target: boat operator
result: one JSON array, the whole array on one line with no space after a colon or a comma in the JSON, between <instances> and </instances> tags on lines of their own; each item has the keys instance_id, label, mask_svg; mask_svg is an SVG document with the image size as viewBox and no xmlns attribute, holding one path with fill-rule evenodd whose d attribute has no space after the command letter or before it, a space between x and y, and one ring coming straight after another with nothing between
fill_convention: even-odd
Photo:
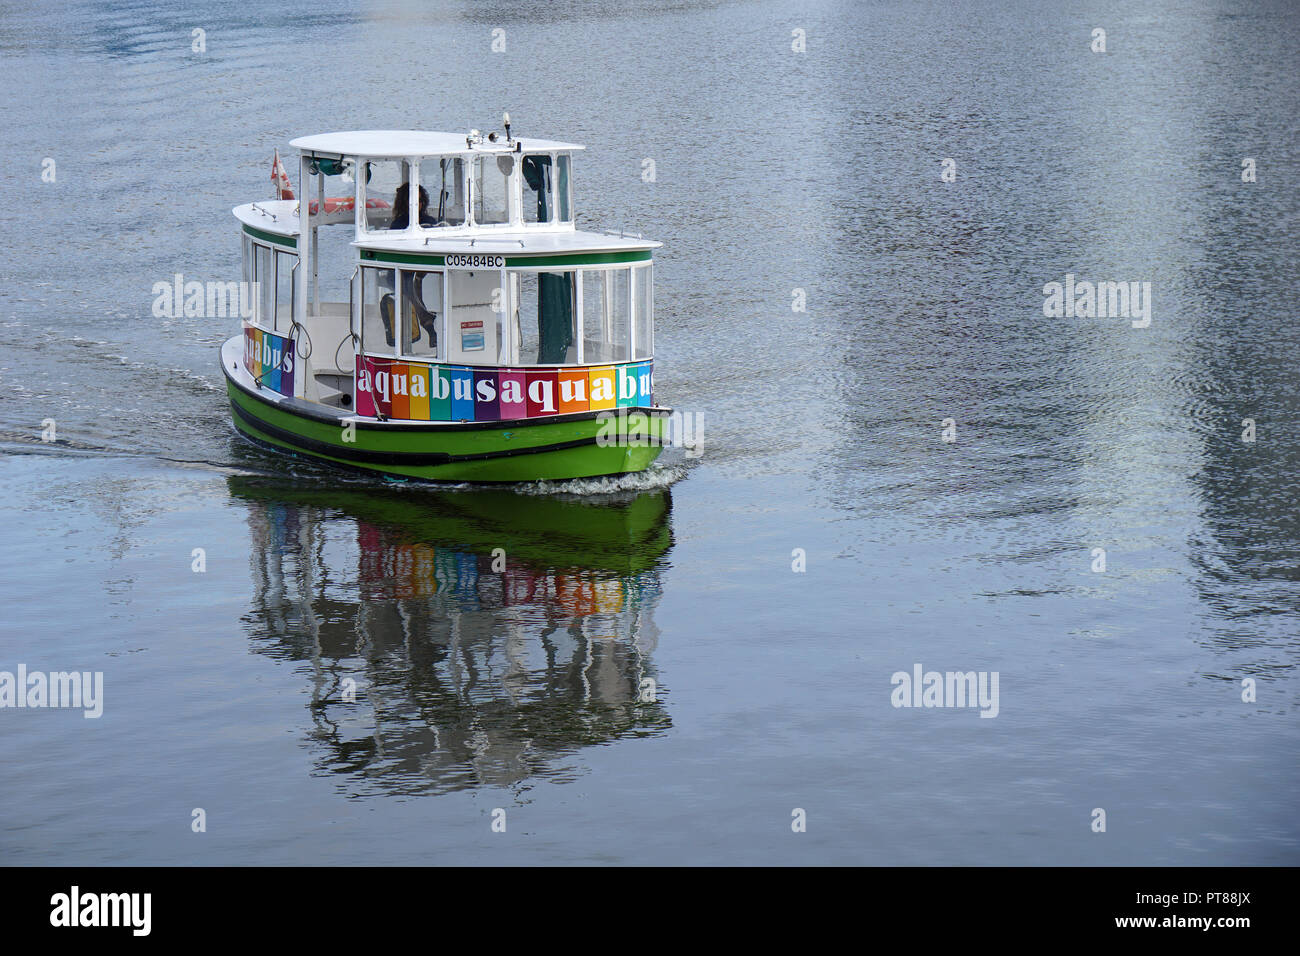
<instances>
[{"instance_id":1,"label":"boat operator","mask_svg":"<svg viewBox=\"0 0 1300 956\"><path fill-rule=\"evenodd\" d=\"M437 349L436 313L426 307L422 298L423 273L403 271L403 295L419 325L412 327L412 343L420 340L420 326L428 333L431 349ZM396 190L393 203L395 212L389 230L405 230L409 223L409 183L402 183ZM380 302L380 310L388 346L394 345L393 314L395 306L394 295L390 292L383 295ZM428 213L429 195L423 185L419 189L419 221L421 226L433 226L437 221ZM391 289L392 285L391 279L385 284Z\"/></svg>"}]
</instances>

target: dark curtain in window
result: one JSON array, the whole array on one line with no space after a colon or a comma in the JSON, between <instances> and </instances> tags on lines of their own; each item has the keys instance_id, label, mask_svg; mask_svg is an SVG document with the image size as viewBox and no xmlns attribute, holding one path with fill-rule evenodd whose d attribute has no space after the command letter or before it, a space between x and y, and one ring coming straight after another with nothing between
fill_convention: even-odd
<instances>
[{"instance_id":1,"label":"dark curtain in window","mask_svg":"<svg viewBox=\"0 0 1300 956\"><path fill-rule=\"evenodd\" d=\"M549 219L547 204L547 197L549 193L551 158L547 156L530 156L524 158L522 168L525 180L529 188L537 193L537 213L539 222L545 222Z\"/></svg>"},{"instance_id":2,"label":"dark curtain in window","mask_svg":"<svg viewBox=\"0 0 1300 956\"><path fill-rule=\"evenodd\" d=\"M538 329L539 343L538 364L559 364L565 361L567 351L572 342L572 273L555 274L551 273L540 273L539 279Z\"/></svg>"}]
</instances>

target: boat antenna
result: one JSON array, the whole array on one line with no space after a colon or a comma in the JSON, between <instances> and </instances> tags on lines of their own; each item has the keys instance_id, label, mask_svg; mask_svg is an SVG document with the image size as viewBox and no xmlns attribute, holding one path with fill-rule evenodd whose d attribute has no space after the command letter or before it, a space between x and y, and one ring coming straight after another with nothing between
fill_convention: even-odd
<instances>
[{"instance_id":1,"label":"boat antenna","mask_svg":"<svg viewBox=\"0 0 1300 956\"><path fill-rule=\"evenodd\" d=\"M503 122L506 135L506 139L507 143L511 142L511 135L510 131L511 125L509 111L503 113Z\"/></svg>"}]
</instances>

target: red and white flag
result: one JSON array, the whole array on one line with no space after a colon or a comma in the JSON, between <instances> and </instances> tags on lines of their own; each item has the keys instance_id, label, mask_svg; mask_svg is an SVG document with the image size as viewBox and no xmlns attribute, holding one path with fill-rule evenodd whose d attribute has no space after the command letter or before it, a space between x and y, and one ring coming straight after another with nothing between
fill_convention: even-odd
<instances>
[{"instance_id":1,"label":"red and white flag","mask_svg":"<svg viewBox=\"0 0 1300 956\"><path fill-rule=\"evenodd\" d=\"M291 200L295 198L287 172L279 157L277 148L274 157L271 178L276 190L277 198Z\"/></svg>"}]
</instances>

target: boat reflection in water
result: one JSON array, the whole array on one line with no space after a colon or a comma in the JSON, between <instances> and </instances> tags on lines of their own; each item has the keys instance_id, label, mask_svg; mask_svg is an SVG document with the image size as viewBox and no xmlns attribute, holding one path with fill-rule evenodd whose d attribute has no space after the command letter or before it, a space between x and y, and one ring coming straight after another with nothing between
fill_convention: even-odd
<instances>
[{"instance_id":1,"label":"boat reflection in water","mask_svg":"<svg viewBox=\"0 0 1300 956\"><path fill-rule=\"evenodd\" d=\"M582 747L624 737L656 735L671 726L650 657L658 637L652 618L660 593L659 571L672 544L667 489L614 498L531 496L504 490L316 489L282 479L230 478L231 493L248 504L255 594L248 622L258 652L303 663L311 681L311 709L321 771L346 775L349 793L437 792L484 786L517 786L536 774L561 778L578 773L570 758Z\"/></svg>"}]
</instances>

